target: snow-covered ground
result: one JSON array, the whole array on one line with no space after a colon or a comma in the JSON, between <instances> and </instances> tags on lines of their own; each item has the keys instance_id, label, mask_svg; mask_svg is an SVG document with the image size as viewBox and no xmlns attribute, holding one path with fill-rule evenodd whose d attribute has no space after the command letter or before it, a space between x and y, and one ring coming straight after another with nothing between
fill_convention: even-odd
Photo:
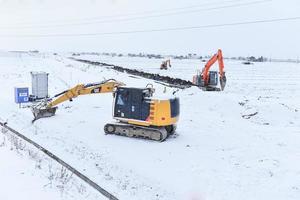
<instances>
[{"instance_id":1,"label":"snow-covered ground","mask_svg":"<svg viewBox=\"0 0 300 200\"><path fill-rule=\"evenodd\" d=\"M239 62L225 61L227 84L224 92L204 92L195 87L178 91L175 95L181 99L181 115L176 134L162 143L146 140L104 135L103 126L111 120L112 94L100 94L93 96L83 96L71 102L66 102L60 106L56 116L31 123L32 115L28 108L21 109L14 103L13 88L17 86L30 86L31 82L30 71L45 71L49 73L49 89L51 96L76 84L102 81L104 79L114 78L125 83L129 86L142 87L152 82L159 96L172 96L173 89L167 87L167 94L163 94L164 86L142 78L138 78L96 66L84 64L59 56L48 54L36 54L0 53L0 83L2 87L0 98L0 117L8 121L8 124L49 149L96 182L121 199L229 199L233 200L246 199L300 199L300 151L299 147L300 133L300 65L289 63L256 63L252 65L243 65ZM161 60L141 58L90 56L83 56L82 58L119 65L190 80L193 74L205 64L198 60L173 60L171 70L161 72L159 68ZM253 117L247 116L258 112Z\"/></svg>"},{"instance_id":2,"label":"snow-covered ground","mask_svg":"<svg viewBox=\"0 0 300 200\"><path fill-rule=\"evenodd\" d=\"M1 126L0 143L0 157L2 160L0 167L0 174L1 178L0 183L0 199L18 199L31 200L40 199L42 195L44 200L77 200L84 199L95 200L106 199L99 193L58 163L47 156L39 150L33 147L32 145L17 137L5 128Z\"/></svg>"},{"instance_id":3,"label":"snow-covered ground","mask_svg":"<svg viewBox=\"0 0 300 200\"><path fill-rule=\"evenodd\" d=\"M34 171L36 168L35 163L28 159L23 158L15 152L1 145L0 150L0 156L1 160L0 169L0 174L1 178L0 183L0 199L37 199L43 196L43 199L49 200L53 200L60 199L59 193L57 191L49 189L49 187L43 187L48 184L47 179L39 177L39 172ZM1 141L3 143L3 134L0 135Z\"/></svg>"}]
</instances>

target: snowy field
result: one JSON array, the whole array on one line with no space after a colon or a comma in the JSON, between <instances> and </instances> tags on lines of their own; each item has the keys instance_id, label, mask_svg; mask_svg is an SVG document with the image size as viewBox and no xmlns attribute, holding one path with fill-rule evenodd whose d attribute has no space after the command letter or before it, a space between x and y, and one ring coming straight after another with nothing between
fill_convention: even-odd
<instances>
[{"instance_id":1,"label":"snowy field","mask_svg":"<svg viewBox=\"0 0 300 200\"><path fill-rule=\"evenodd\" d=\"M300 133L300 64L284 63L256 63L252 65L244 65L236 61L225 61L227 84L224 92L204 92L195 87L178 91L175 95L181 99L181 113L176 134L162 143L146 140L107 135L104 135L103 126L112 120L112 94L98 94L94 96L84 96L62 104L54 117L39 120L32 124L33 117L29 108L20 108L14 102L13 89L17 86L31 86L30 71L45 71L49 73L49 92L53 95L79 83L97 82L106 79L114 78L125 83L129 86L143 87L152 82L159 97L172 96L173 88L167 88L167 94L163 94L164 86L142 78L138 78L96 66L79 63L58 55L9 53L1 52L0 57L0 83L2 87L0 98L0 118L7 121L10 126L25 134L60 157L103 187L121 199L194 199L223 200L284 199L300 199L300 151L299 147ZM180 78L191 80L192 75L204 65L200 60L172 60L172 69L163 72L159 71L160 60L141 58L90 56L84 56L79 58L104 62ZM9 156L16 157L12 153L0 152L1 159L5 159ZM8 169L7 173L14 173Z\"/></svg>"},{"instance_id":2,"label":"snowy field","mask_svg":"<svg viewBox=\"0 0 300 200\"><path fill-rule=\"evenodd\" d=\"M1 178L0 185L1 186L0 199L23 199L25 196L25 199L38 199L38 197L43 196L47 200L53 200L60 199L58 191L52 190L48 187L44 188L44 185L47 185L49 183L44 177L40 177L39 173L35 171L36 167L34 162L30 161L29 159L25 159L21 156L15 152L10 150L10 147L3 147L4 138L1 132L0 139L1 143L0 152L0 157L2 161L0 165L0 174Z\"/></svg>"},{"instance_id":3,"label":"snowy field","mask_svg":"<svg viewBox=\"0 0 300 200\"><path fill-rule=\"evenodd\" d=\"M99 193L69 171L37 149L30 144L12 134L5 128L1 127L0 142L0 156L3 161L0 166L0 174L1 178L0 185L0 199L18 199L31 200L40 199L41 195L46 200L79 200L83 199L92 200L97 200L106 199Z\"/></svg>"}]
</instances>

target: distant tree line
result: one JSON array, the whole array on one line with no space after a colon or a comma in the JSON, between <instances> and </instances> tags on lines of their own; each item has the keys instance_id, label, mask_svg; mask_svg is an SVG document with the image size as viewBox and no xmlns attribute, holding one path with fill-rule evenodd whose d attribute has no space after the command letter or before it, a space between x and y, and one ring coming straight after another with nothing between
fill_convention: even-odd
<instances>
[{"instance_id":1,"label":"distant tree line","mask_svg":"<svg viewBox=\"0 0 300 200\"><path fill-rule=\"evenodd\" d=\"M202 56L195 53L189 53L185 55L165 55L159 54L139 53L129 53L125 54L117 53L111 53L105 52L101 53L95 52L82 52L80 53L73 53L72 56L89 55L94 55L99 56L104 55L102 56L121 57L136 57L154 59L163 59L167 57L174 59L184 60L187 59L199 59L203 61L205 61L211 58L211 55ZM268 61L268 59L262 56L257 57L253 56L245 57L240 56L238 57L224 57L224 59L238 60L242 61L255 62L264 62Z\"/></svg>"},{"instance_id":2,"label":"distant tree line","mask_svg":"<svg viewBox=\"0 0 300 200\"><path fill-rule=\"evenodd\" d=\"M251 62L264 62L268 61L268 59L262 56L258 57L253 56L247 57L243 57L239 56L241 57L232 57L229 59L234 60L248 61Z\"/></svg>"}]
</instances>

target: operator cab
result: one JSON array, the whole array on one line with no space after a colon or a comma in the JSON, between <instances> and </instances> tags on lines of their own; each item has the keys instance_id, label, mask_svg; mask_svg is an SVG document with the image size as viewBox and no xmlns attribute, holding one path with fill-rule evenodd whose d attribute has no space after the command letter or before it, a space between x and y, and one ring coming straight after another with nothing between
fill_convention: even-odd
<instances>
[{"instance_id":1,"label":"operator cab","mask_svg":"<svg viewBox=\"0 0 300 200\"><path fill-rule=\"evenodd\" d=\"M151 98L153 94L154 90L153 88L135 88L119 87L115 92L114 109L113 114L115 118L131 119L145 121L148 117L150 113L150 106Z\"/></svg>"},{"instance_id":2,"label":"operator cab","mask_svg":"<svg viewBox=\"0 0 300 200\"><path fill-rule=\"evenodd\" d=\"M216 71L209 71L208 81L208 85L206 86L209 86L213 87L218 85L218 81L219 77L218 76L218 72ZM193 82L196 86L197 85L201 87L205 87L205 85L203 77L200 75L195 75L193 78Z\"/></svg>"}]
</instances>

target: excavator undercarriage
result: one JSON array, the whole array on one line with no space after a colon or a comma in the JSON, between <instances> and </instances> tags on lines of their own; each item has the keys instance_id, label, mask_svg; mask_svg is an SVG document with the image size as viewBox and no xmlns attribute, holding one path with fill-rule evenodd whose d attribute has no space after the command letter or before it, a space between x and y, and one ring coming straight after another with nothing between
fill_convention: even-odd
<instances>
[{"instance_id":1,"label":"excavator undercarriage","mask_svg":"<svg viewBox=\"0 0 300 200\"><path fill-rule=\"evenodd\" d=\"M106 134L112 134L124 136L131 137L143 138L158 141L164 141L168 136L173 134L175 132L176 128L174 125L172 129L164 127L147 127L134 125L121 123L109 123L105 125L104 130Z\"/></svg>"}]
</instances>

